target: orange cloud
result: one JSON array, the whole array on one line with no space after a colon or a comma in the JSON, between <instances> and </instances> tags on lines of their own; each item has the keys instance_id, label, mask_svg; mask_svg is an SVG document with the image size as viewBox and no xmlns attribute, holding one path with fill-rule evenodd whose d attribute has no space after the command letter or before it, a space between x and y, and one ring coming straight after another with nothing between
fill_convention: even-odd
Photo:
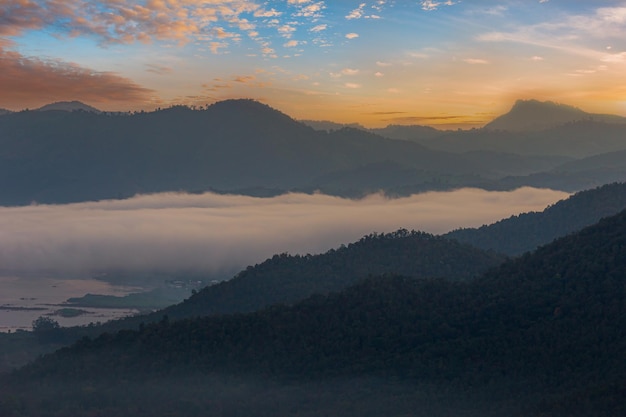
<instances>
[{"instance_id":1,"label":"orange cloud","mask_svg":"<svg viewBox=\"0 0 626 417\"><path fill-rule=\"evenodd\" d=\"M237 76L233 79L235 82L244 83L248 83L255 80L256 77L252 76Z\"/></svg>"},{"instance_id":2,"label":"orange cloud","mask_svg":"<svg viewBox=\"0 0 626 417\"><path fill-rule=\"evenodd\" d=\"M249 0L234 2L225 0L211 1L190 0L178 1L149 0L142 4L112 0L89 1L77 0L0 0L0 36L16 36L27 30L38 29L49 26L71 36L83 34L100 38L103 42L131 43L136 41L147 42L153 39L162 40L172 40L184 43L205 32L207 27L221 16L225 21L239 26L240 30L250 30L255 25L237 17L242 13L264 13L260 6Z\"/></svg>"},{"instance_id":3,"label":"orange cloud","mask_svg":"<svg viewBox=\"0 0 626 417\"><path fill-rule=\"evenodd\" d=\"M39 106L53 101L80 100L88 102L105 104L113 102L142 104L152 100L153 91L140 86L133 81L110 72L99 72L71 63L54 60L49 61L26 57L17 52L6 50L0 42L0 86L2 105L10 107L17 110L22 108Z\"/></svg>"}]
</instances>

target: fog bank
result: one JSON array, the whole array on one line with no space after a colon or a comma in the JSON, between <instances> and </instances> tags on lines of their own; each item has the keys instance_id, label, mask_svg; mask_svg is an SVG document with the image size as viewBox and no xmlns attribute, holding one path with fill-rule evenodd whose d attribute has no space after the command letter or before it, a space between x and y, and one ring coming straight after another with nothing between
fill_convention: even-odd
<instances>
[{"instance_id":1,"label":"fog bank","mask_svg":"<svg viewBox=\"0 0 626 417\"><path fill-rule=\"evenodd\" d=\"M510 192L492 192L476 189L464 189L448 192L432 192L394 199L377 194L358 200L323 195L291 194L268 198L207 193L198 195L167 193L137 196L126 200L113 200L62 205L39 205L19 207L0 207L0 268L17 273L42 270L61 272L92 272L111 269L142 270L195 270L215 272L237 269L260 262L276 253L320 253L344 243L352 242L371 232L390 232L401 228L420 230L437 234L461 227L474 227L527 211L541 211L547 206L569 196L564 192L526 187Z\"/></svg>"}]
</instances>

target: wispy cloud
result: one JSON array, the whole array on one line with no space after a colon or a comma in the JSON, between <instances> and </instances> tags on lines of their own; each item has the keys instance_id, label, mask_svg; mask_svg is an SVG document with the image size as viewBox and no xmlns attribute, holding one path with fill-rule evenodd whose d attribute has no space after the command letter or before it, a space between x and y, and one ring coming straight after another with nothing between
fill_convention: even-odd
<instances>
[{"instance_id":1,"label":"wispy cloud","mask_svg":"<svg viewBox=\"0 0 626 417\"><path fill-rule=\"evenodd\" d=\"M355 19L359 19L363 17L364 15L364 9L366 5L366 3L361 3L357 8L352 10L347 16L346 14L346 19L350 20Z\"/></svg>"},{"instance_id":2,"label":"wispy cloud","mask_svg":"<svg viewBox=\"0 0 626 417\"><path fill-rule=\"evenodd\" d=\"M376 116L382 115L386 116L391 115L406 114L406 112L404 111L385 111L381 112L372 112L367 114L374 115L378 115Z\"/></svg>"},{"instance_id":3,"label":"wispy cloud","mask_svg":"<svg viewBox=\"0 0 626 417\"><path fill-rule=\"evenodd\" d=\"M476 38L481 41L498 42L513 42L538 46L562 51L566 53L593 58L600 58L602 53L589 43L593 40L604 40L608 42L615 40L622 40L626 29L626 7L604 7L596 9L593 13L585 15L572 14L568 16L561 16L557 19L530 25L522 25L509 32L502 31L486 32Z\"/></svg>"},{"instance_id":4,"label":"wispy cloud","mask_svg":"<svg viewBox=\"0 0 626 417\"><path fill-rule=\"evenodd\" d=\"M463 59L464 62L473 65L485 65L489 63L487 60L475 58L466 58L468 59Z\"/></svg>"},{"instance_id":5,"label":"wispy cloud","mask_svg":"<svg viewBox=\"0 0 626 417\"><path fill-rule=\"evenodd\" d=\"M260 29L276 27L282 36L290 36L292 31L284 31L288 28L295 28L290 22L276 24L275 20L283 18L284 12L264 6L253 0L213 0L208 2L196 0L122 2L117 0L44 0L35 2L26 0L3 5L0 11L0 36L16 36L28 30L45 29L62 36L86 36L97 40L102 44L124 44L160 41L184 44L194 41L209 42L211 51L216 52L229 46L228 40L238 41L243 34L258 40ZM314 22L321 17L326 6L323 1L309 1L289 1L295 9L289 17L309 20Z\"/></svg>"},{"instance_id":6,"label":"wispy cloud","mask_svg":"<svg viewBox=\"0 0 626 417\"><path fill-rule=\"evenodd\" d=\"M233 81L241 83L248 83L255 80L257 78L254 76L243 76L239 75L241 76L236 76L233 80Z\"/></svg>"},{"instance_id":7,"label":"wispy cloud","mask_svg":"<svg viewBox=\"0 0 626 417\"><path fill-rule=\"evenodd\" d=\"M320 32L325 30L329 27L328 26L327 24L319 24L321 25L317 25L310 29L311 32Z\"/></svg>"},{"instance_id":8,"label":"wispy cloud","mask_svg":"<svg viewBox=\"0 0 626 417\"><path fill-rule=\"evenodd\" d=\"M0 208L0 264L5 270L24 271L40 270L62 272L94 271L112 269L141 270L174 270L229 271L262 261L273 254L287 252L294 254L319 253L372 232L387 232L402 228L441 233L460 227L480 226L520 212L543 209L568 195L557 191L524 188L511 192L490 192L474 189L465 189L452 192L432 192L399 199L390 199L376 193L358 201L323 195L290 194L266 199L242 196L208 194L192 195L171 193L141 196L126 200L71 204Z\"/></svg>"},{"instance_id":9,"label":"wispy cloud","mask_svg":"<svg viewBox=\"0 0 626 417\"><path fill-rule=\"evenodd\" d=\"M300 42L296 40L291 40L287 42L282 45L287 48L292 48L298 46Z\"/></svg>"},{"instance_id":10,"label":"wispy cloud","mask_svg":"<svg viewBox=\"0 0 626 417\"><path fill-rule=\"evenodd\" d=\"M348 75L351 76L359 74L360 70L359 69L349 68L345 68L340 72L344 75Z\"/></svg>"},{"instance_id":11,"label":"wispy cloud","mask_svg":"<svg viewBox=\"0 0 626 417\"><path fill-rule=\"evenodd\" d=\"M426 1L421 1L421 6L423 10L428 11L432 11L437 10L440 6L444 5L447 6L451 6L457 3L457 1L453 1L449 0L445 1L425 0Z\"/></svg>"},{"instance_id":12,"label":"wispy cloud","mask_svg":"<svg viewBox=\"0 0 626 417\"><path fill-rule=\"evenodd\" d=\"M167 67L153 64L146 64L146 71L149 72L161 75L170 74L174 71L171 67Z\"/></svg>"},{"instance_id":13,"label":"wispy cloud","mask_svg":"<svg viewBox=\"0 0 626 417\"><path fill-rule=\"evenodd\" d=\"M411 123L422 123L429 122L427 123L442 121L450 121L467 118L466 116L456 115L448 115L444 116L408 116L383 119L387 122L404 124Z\"/></svg>"},{"instance_id":14,"label":"wispy cloud","mask_svg":"<svg viewBox=\"0 0 626 417\"><path fill-rule=\"evenodd\" d=\"M323 16L322 11L327 7L323 1L318 1L320 2L316 2L309 4L307 4L300 8L300 10L293 15L299 17L304 17L312 19L315 21Z\"/></svg>"}]
</instances>

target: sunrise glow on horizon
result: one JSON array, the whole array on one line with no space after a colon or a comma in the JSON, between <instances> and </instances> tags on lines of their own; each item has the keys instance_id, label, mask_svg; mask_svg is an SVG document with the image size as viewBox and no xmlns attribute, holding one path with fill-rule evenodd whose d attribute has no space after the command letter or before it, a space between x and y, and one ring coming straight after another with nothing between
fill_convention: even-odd
<instances>
[{"instance_id":1,"label":"sunrise glow on horizon","mask_svg":"<svg viewBox=\"0 0 626 417\"><path fill-rule=\"evenodd\" d=\"M299 119L327 120L344 123L357 122L372 128L392 124L416 124L452 128L479 127L508 110L516 99L550 100L579 107L588 112L626 115L626 1L606 0L582 1L561 0L485 1L301 0L267 1L249 0L0 0L0 108L15 110L34 108L56 101L78 100L106 111L149 110L178 104L201 106L229 98L253 98Z\"/></svg>"}]
</instances>

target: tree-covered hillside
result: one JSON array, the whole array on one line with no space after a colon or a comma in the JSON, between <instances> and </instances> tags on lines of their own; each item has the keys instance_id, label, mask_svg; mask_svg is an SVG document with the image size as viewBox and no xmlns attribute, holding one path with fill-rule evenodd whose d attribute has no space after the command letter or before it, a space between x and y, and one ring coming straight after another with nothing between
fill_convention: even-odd
<instances>
[{"instance_id":1,"label":"tree-covered hillside","mask_svg":"<svg viewBox=\"0 0 626 417\"><path fill-rule=\"evenodd\" d=\"M39 360L12 376L12 397L18 409L21 400L40 405L47 387L54 391L54 381L62 381L74 387L63 395L70 402L79 402L83 386L108 387L112 382L134 385L165 376L200 375L253 375L290 381L313 381L369 377L415 384L432 384L446 390L451 402L461 393L476 395L492 387L491 409L481 401L484 415L492 415L496 405L508 404L507 415L566 416L618 416L626 411L625 389L626 313L626 211L502 265L475 280L414 279L396 276L372 277L337 294L313 297L292 306L275 306L254 313L200 318L172 322L166 319L135 331L125 331L85 340ZM195 398L197 405L208 399Z\"/></svg>"},{"instance_id":2,"label":"tree-covered hillside","mask_svg":"<svg viewBox=\"0 0 626 417\"><path fill-rule=\"evenodd\" d=\"M425 233L405 230L399 230L393 233L368 235L358 241L318 255L276 255L259 264L246 268L231 279L202 289L183 302L145 316L131 317L94 327L67 329L68 339L99 331L135 328L142 322L159 321L165 314L171 320L221 314L252 312L278 303L293 304L315 294L326 294L339 291L369 276L385 274L399 274L410 277L447 279L453 281L464 281L478 276L487 270L503 262L506 257L477 249L471 246Z\"/></svg>"},{"instance_id":3,"label":"tree-covered hillside","mask_svg":"<svg viewBox=\"0 0 626 417\"><path fill-rule=\"evenodd\" d=\"M541 212L531 212L513 216L490 225L485 225L479 228L460 229L447 233L445 237L458 240L486 250L491 250L510 255L518 255L534 249L555 239L576 231L594 223L604 217L613 215L626 208L626 183L613 183L589 190L578 192L567 199L560 201Z\"/></svg>"}]
</instances>

